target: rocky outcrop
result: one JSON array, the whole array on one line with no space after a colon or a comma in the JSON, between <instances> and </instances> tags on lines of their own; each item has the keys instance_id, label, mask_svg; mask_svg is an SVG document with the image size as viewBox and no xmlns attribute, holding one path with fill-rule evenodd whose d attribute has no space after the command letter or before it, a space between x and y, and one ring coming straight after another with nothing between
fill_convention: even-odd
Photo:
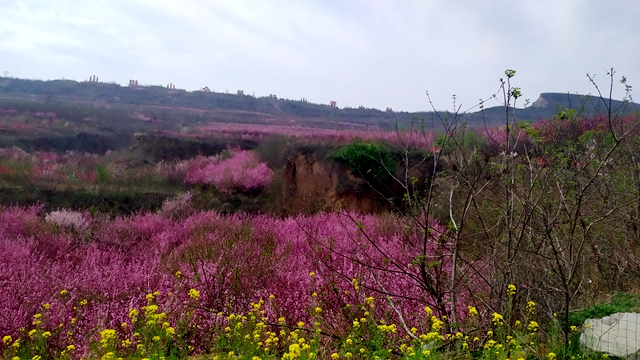
<instances>
[{"instance_id":1,"label":"rocky outcrop","mask_svg":"<svg viewBox=\"0 0 640 360\"><path fill-rule=\"evenodd\" d=\"M549 106L549 102L546 98L545 100L544 94L541 94L536 101L535 101L530 105L533 107L546 108Z\"/></svg>"}]
</instances>

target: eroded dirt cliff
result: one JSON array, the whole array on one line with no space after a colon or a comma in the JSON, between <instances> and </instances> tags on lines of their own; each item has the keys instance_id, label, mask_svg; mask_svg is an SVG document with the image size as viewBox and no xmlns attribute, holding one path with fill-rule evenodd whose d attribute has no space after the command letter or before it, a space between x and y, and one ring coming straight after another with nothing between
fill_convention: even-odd
<instances>
[{"instance_id":1,"label":"eroded dirt cliff","mask_svg":"<svg viewBox=\"0 0 640 360\"><path fill-rule=\"evenodd\" d=\"M347 167L337 162L329 160L311 153L297 153L286 160L283 170L282 201L281 207L285 213L311 212L332 210L338 208L368 213L380 211L382 204L378 195L361 179L353 175Z\"/></svg>"}]
</instances>

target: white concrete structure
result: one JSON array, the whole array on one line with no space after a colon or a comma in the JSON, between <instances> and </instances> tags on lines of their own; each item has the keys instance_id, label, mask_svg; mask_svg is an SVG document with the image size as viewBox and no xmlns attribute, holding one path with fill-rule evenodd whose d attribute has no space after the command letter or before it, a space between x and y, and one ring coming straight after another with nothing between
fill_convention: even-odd
<instances>
[{"instance_id":1,"label":"white concrete structure","mask_svg":"<svg viewBox=\"0 0 640 360\"><path fill-rule=\"evenodd\" d=\"M613 356L625 359L632 359L636 360L640 359L640 313L617 313L600 319L590 319L586 320L583 326L583 332L580 337L580 341L582 346L593 351L603 352L610 356Z\"/></svg>"}]
</instances>

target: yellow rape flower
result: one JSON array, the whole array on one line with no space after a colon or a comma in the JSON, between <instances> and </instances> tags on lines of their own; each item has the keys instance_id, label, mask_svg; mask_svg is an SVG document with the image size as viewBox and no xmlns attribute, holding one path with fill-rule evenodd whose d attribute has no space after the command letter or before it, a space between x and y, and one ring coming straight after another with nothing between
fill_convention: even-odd
<instances>
[{"instance_id":1,"label":"yellow rape flower","mask_svg":"<svg viewBox=\"0 0 640 360\"><path fill-rule=\"evenodd\" d=\"M492 316L492 322L497 326L502 325L504 322L503 316L502 315L495 312L494 312Z\"/></svg>"},{"instance_id":2,"label":"yellow rape flower","mask_svg":"<svg viewBox=\"0 0 640 360\"><path fill-rule=\"evenodd\" d=\"M377 327L380 331L384 333L389 332L395 332L396 329L395 324L390 325L380 324L382 325L378 325Z\"/></svg>"},{"instance_id":3,"label":"yellow rape flower","mask_svg":"<svg viewBox=\"0 0 640 360\"><path fill-rule=\"evenodd\" d=\"M365 303L369 305L372 305L373 304L375 299L371 296L365 298Z\"/></svg>"},{"instance_id":4,"label":"yellow rape flower","mask_svg":"<svg viewBox=\"0 0 640 360\"><path fill-rule=\"evenodd\" d=\"M251 303L252 308L257 311L258 309L259 311L264 303L264 300L261 299L258 303Z\"/></svg>"},{"instance_id":5,"label":"yellow rape flower","mask_svg":"<svg viewBox=\"0 0 640 360\"><path fill-rule=\"evenodd\" d=\"M3 344L8 344L6 343L12 342L12 337L9 335L7 335L3 337Z\"/></svg>"},{"instance_id":6,"label":"yellow rape flower","mask_svg":"<svg viewBox=\"0 0 640 360\"><path fill-rule=\"evenodd\" d=\"M507 294L511 296L515 294L516 292L516 286L513 284L509 284L507 288Z\"/></svg>"},{"instance_id":7,"label":"yellow rape flower","mask_svg":"<svg viewBox=\"0 0 640 360\"><path fill-rule=\"evenodd\" d=\"M431 327L433 331L440 331L444 323L444 322L438 319L434 316L432 316L431 319L432 325Z\"/></svg>"},{"instance_id":8,"label":"yellow rape flower","mask_svg":"<svg viewBox=\"0 0 640 360\"><path fill-rule=\"evenodd\" d=\"M104 348L105 347L108 346L109 342L110 342L115 339L116 335L116 331L113 329L106 329L102 331L101 330L100 337L101 335L101 340L100 342Z\"/></svg>"},{"instance_id":9,"label":"yellow rape flower","mask_svg":"<svg viewBox=\"0 0 640 360\"><path fill-rule=\"evenodd\" d=\"M469 317L473 317L478 315L478 312L476 307L472 306L468 306L468 313Z\"/></svg>"},{"instance_id":10,"label":"yellow rape flower","mask_svg":"<svg viewBox=\"0 0 640 360\"><path fill-rule=\"evenodd\" d=\"M535 312L536 308L536 303L530 300L529 302L528 300L526 307L526 311L530 314L534 312Z\"/></svg>"},{"instance_id":11,"label":"yellow rape flower","mask_svg":"<svg viewBox=\"0 0 640 360\"><path fill-rule=\"evenodd\" d=\"M189 297L194 298L192 299L198 300L200 296L200 292L198 290L191 288L188 293Z\"/></svg>"}]
</instances>

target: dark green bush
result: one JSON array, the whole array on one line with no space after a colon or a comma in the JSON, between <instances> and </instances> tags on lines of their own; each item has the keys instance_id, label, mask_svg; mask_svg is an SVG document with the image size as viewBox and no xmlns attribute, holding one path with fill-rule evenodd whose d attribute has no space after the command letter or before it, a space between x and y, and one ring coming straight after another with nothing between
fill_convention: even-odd
<instances>
[{"instance_id":1,"label":"dark green bush","mask_svg":"<svg viewBox=\"0 0 640 360\"><path fill-rule=\"evenodd\" d=\"M354 141L354 142L339 149L335 159L345 164L352 170L353 174L362 178L372 185L383 184L387 182L395 172L395 163L390 152L384 145L366 142Z\"/></svg>"}]
</instances>

